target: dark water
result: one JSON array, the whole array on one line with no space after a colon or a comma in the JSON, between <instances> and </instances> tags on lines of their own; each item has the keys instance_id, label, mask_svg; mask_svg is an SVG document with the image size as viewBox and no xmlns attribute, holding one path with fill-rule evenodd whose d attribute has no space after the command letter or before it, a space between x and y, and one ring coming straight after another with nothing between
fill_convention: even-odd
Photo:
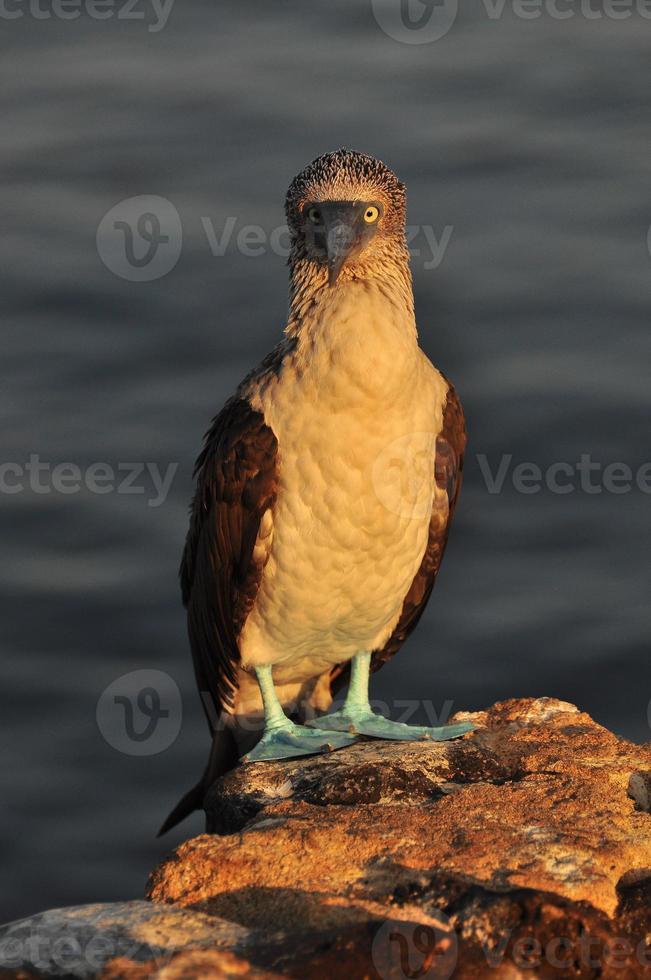
<instances>
[{"instance_id":1,"label":"dark water","mask_svg":"<svg viewBox=\"0 0 651 980\"><path fill-rule=\"evenodd\" d=\"M435 598L409 647L374 681L377 698L425 699L472 710L514 695L553 695L578 703L604 724L636 740L648 739L649 494L516 492L508 479L502 493L490 494L475 455L484 453L493 471L504 454L545 467L589 453L601 465L621 461L635 470L648 460L651 264L646 239L651 219L648 70L651 23L636 14L625 20L488 17L482 6L460 13L450 33L433 44L401 44L380 31L368 3L330 2L310 11L298 4L177 2L164 29L152 34L144 21L38 20L31 16L2 24L2 166L3 460L24 465L32 452L47 464L179 464L165 503L150 507L151 482L140 480L147 493L2 493L2 882L2 920L57 905L140 896L148 870L201 820L160 843L153 836L165 811L203 766L207 738L194 691L176 576L191 488L191 466L208 420L246 370L276 342L285 320L285 259L271 250L252 258L231 243L222 257L211 254L201 219L209 218L219 235L228 216L270 232L281 223L284 191L293 174L318 153L344 143L384 157L408 183L411 223L454 230L440 267L426 268L428 254L413 258L418 317L424 349L459 386L469 418L471 453L457 524ZM117 202L136 195L159 195L174 203L183 223L183 249L175 269L150 283L115 276L99 259L94 237L102 216ZM137 669L166 671L180 687L184 712L180 735L168 750L142 757L122 753L100 735L95 712L101 692L119 676Z\"/></svg>"}]
</instances>

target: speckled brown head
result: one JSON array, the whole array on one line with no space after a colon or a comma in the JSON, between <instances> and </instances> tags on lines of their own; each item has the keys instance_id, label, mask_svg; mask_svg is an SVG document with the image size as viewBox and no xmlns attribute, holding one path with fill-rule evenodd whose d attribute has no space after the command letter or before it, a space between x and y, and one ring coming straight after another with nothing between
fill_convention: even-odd
<instances>
[{"instance_id":1,"label":"speckled brown head","mask_svg":"<svg viewBox=\"0 0 651 980\"><path fill-rule=\"evenodd\" d=\"M388 262L406 265L408 256L405 238L406 198L405 188L393 172L380 161L367 155L343 148L320 156L294 178L286 197L286 215L291 237L290 265L294 268L300 263L308 263L322 270L331 287L341 278L361 278L378 273Z\"/></svg>"}]
</instances>

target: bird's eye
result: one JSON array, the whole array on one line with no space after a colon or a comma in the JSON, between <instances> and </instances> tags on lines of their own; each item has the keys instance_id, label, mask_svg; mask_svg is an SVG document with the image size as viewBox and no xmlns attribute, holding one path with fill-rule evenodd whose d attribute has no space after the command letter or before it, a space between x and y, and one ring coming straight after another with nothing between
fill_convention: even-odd
<instances>
[{"instance_id":1,"label":"bird's eye","mask_svg":"<svg viewBox=\"0 0 651 980\"><path fill-rule=\"evenodd\" d=\"M379 208L373 205L369 205L365 210L364 215L364 221L369 224L377 221L380 215Z\"/></svg>"},{"instance_id":2,"label":"bird's eye","mask_svg":"<svg viewBox=\"0 0 651 980\"><path fill-rule=\"evenodd\" d=\"M312 206L307 209L307 216L310 222L314 224L320 224L322 216L321 215L321 211L316 207Z\"/></svg>"}]
</instances>

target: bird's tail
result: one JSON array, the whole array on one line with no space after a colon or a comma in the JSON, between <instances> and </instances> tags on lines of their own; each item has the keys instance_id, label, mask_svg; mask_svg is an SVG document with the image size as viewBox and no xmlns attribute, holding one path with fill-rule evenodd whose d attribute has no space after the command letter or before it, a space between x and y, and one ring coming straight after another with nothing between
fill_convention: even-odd
<instances>
[{"instance_id":1,"label":"bird's tail","mask_svg":"<svg viewBox=\"0 0 651 980\"><path fill-rule=\"evenodd\" d=\"M191 789L185 794L169 814L158 831L157 837L162 836L196 810L201 808L205 793L203 776L202 779Z\"/></svg>"},{"instance_id":2,"label":"bird's tail","mask_svg":"<svg viewBox=\"0 0 651 980\"><path fill-rule=\"evenodd\" d=\"M220 776L226 773L236 765L238 760L238 754L235 739L230 729L223 727L214 733L212 747L207 766L199 782L183 796L164 821L158 833L158 837L162 836L192 813L202 808L205 797L213 782Z\"/></svg>"}]
</instances>

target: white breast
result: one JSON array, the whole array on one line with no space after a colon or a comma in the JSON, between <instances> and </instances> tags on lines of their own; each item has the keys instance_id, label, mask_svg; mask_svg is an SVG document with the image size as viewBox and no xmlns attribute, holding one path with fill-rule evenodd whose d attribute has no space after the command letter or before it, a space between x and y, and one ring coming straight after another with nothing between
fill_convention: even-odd
<instances>
[{"instance_id":1,"label":"white breast","mask_svg":"<svg viewBox=\"0 0 651 980\"><path fill-rule=\"evenodd\" d=\"M257 599L239 640L244 667L273 662L279 682L306 680L359 652L380 648L392 632L426 547L434 484L435 439L441 427L447 384L418 348L413 320L368 284L352 282L331 292L326 307L318 307L299 335L297 348L278 374L248 392L254 406L261 408L279 443L280 485L271 534L266 519L265 546L270 549Z\"/></svg>"}]
</instances>

